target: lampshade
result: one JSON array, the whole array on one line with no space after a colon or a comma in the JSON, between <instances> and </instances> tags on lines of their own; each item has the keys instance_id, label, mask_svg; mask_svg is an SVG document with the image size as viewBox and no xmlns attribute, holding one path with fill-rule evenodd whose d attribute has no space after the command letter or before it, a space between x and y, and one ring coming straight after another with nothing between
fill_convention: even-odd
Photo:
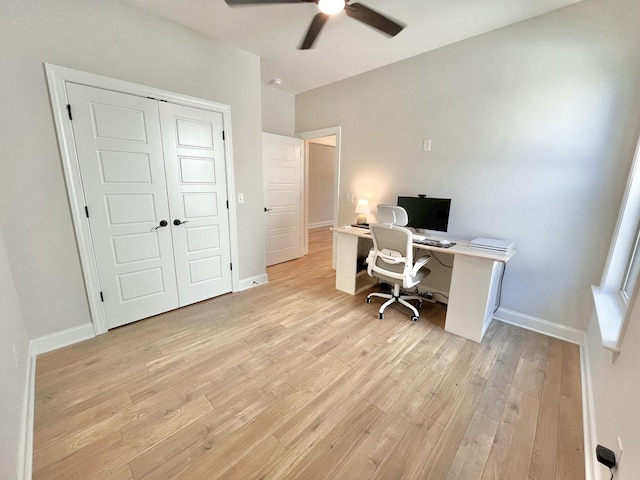
<instances>
[{"instance_id":1,"label":"lampshade","mask_svg":"<svg viewBox=\"0 0 640 480\"><path fill-rule=\"evenodd\" d=\"M367 199L359 199L354 212L359 214L356 220L357 224L367 224L367 219L366 214L370 213L370 210Z\"/></svg>"},{"instance_id":2,"label":"lampshade","mask_svg":"<svg viewBox=\"0 0 640 480\"><path fill-rule=\"evenodd\" d=\"M362 214L366 214L370 213L370 210L367 199L359 199L356 206L355 213Z\"/></svg>"}]
</instances>

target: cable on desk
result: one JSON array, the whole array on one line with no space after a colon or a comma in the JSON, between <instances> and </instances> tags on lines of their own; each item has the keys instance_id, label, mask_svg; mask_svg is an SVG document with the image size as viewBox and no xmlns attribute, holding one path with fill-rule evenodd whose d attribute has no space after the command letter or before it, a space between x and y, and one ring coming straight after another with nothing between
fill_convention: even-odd
<instances>
[{"instance_id":1,"label":"cable on desk","mask_svg":"<svg viewBox=\"0 0 640 480\"><path fill-rule=\"evenodd\" d=\"M438 258L437 257L433 251L428 251L429 255L433 258L441 265L446 268L452 269L453 268L452 264L451 266L444 263ZM417 257L417 248L414 248L414 257Z\"/></svg>"},{"instance_id":2,"label":"cable on desk","mask_svg":"<svg viewBox=\"0 0 640 480\"><path fill-rule=\"evenodd\" d=\"M444 267L447 268L452 269L453 267L453 265L451 265L451 266L444 263L439 259L437 257L433 251L431 251L430 254L434 259Z\"/></svg>"},{"instance_id":3,"label":"cable on desk","mask_svg":"<svg viewBox=\"0 0 640 480\"><path fill-rule=\"evenodd\" d=\"M505 261L499 284L498 291L498 301L497 305L493 311L494 314L500 307L502 291L502 286L504 277L506 270L506 263Z\"/></svg>"},{"instance_id":4,"label":"cable on desk","mask_svg":"<svg viewBox=\"0 0 640 480\"><path fill-rule=\"evenodd\" d=\"M429 294L433 296L438 295L445 298L447 300L449 300L449 297L445 294L437 291L431 292L420 293L419 289L417 286L412 290L408 290L404 288L400 289L401 294L406 295L417 295L424 298L429 298L425 295Z\"/></svg>"}]
</instances>

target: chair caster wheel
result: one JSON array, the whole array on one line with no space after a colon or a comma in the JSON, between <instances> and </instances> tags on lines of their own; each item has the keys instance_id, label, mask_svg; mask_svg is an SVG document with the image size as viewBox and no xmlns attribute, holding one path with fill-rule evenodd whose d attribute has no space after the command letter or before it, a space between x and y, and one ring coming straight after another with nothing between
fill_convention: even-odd
<instances>
[{"instance_id":1,"label":"chair caster wheel","mask_svg":"<svg viewBox=\"0 0 640 480\"><path fill-rule=\"evenodd\" d=\"M365 300L366 303L369 304L371 303L371 298L367 297Z\"/></svg>"},{"instance_id":2,"label":"chair caster wheel","mask_svg":"<svg viewBox=\"0 0 640 480\"><path fill-rule=\"evenodd\" d=\"M384 314L380 313L378 313L378 317L379 319L383 319L384 318Z\"/></svg>"},{"instance_id":3,"label":"chair caster wheel","mask_svg":"<svg viewBox=\"0 0 640 480\"><path fill-rule=\"evenodd\" d=\"M412 316L411 318L412 322L417 322L419 318L418 316Z\"/></svg>"}]
</instances>

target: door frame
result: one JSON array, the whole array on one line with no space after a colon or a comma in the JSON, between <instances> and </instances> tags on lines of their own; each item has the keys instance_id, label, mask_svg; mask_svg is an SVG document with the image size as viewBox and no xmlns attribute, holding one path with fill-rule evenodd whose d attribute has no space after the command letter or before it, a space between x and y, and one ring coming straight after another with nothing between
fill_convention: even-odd
<instances>
[{"instance_id":1,"label":"door frame","mask_svg":"<svg viewBox=\"0 0 640 480\"><path fill-rule=\"evenodd\" d=\"M229 224L231 256L232 263L238 263L238 251L237 218L230 106L202 99L168 91L45 63L45 69L63 169L85 285L91 318L95 335L107 332L106 316L100 297L100 285L97 266L93 252L91 233L85 212L85 203L78 159L73 133L72 123L67 112L67 96L65 86L67 82L128 94L221 113L223 117L226 181L229 203ZM231 270L233 292L239 290L239 268Z\"/></svg>"},{"instance_id":2,"label":"door frame","mask_svg":"<svg viewBox=\"0 0 640 480\"><path fill-rule=\"evenodd\" d=\"M321 129L295 133L295 137L304 140L303 146L304 150L304 218L303 226L304 232L303 254L308 254L308 225L309 215L308 211L309 203L308 193L309 189L309 140L311 139L334 135L336 139L334 162L334 197L333 228L338 228L338 213L340 194L340 176L341 154L341 126L334 126ZM332 252L332 267L336 269L336 256L335 239L336 235L334 231L334 238Z\"/></svg>"}]
</instances>

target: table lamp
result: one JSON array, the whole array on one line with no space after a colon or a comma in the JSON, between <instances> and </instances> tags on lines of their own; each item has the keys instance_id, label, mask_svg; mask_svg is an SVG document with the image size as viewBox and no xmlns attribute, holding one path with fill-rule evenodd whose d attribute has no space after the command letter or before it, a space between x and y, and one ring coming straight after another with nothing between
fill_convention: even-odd
<instances>
[{"instance_id":1,"label":"table lamp","mask_svg":"<svg viewBox=\"0 0 640 480\"><path fill-rule=\"evenodd\" d=\"M370 213L370 210L367 199L359 199L356 206L355 213L359 214L356 221L357 224L367 224L367 214Z\"/></svg>"}]
</instances>

